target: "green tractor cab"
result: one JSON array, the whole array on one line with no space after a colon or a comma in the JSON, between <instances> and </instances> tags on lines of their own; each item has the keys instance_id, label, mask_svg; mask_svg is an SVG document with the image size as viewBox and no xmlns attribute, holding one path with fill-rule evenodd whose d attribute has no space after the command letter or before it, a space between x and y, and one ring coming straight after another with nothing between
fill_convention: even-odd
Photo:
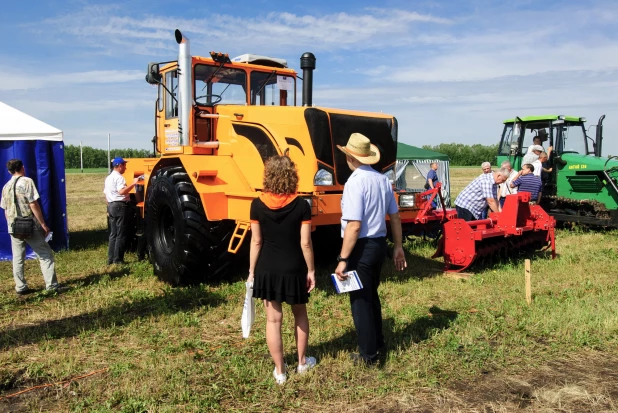
<instances>
[{"instance_id":1,"label":"green tractor cab","mask_svg":"<svg viewBox=\"0 0 618 413\"><path fill-rule=\"evenodd\" d=\"M504 127L499 147L498 164L508 159L516 170L531 159L529 149L534 144L541 145L550 157L544 167L548 171L543 173L543 192L541 204L557 221L573 222L604 227L618 227L618 156L601 157L604 114L596 124L586 128L586 118L556 115L540 116L518 117L504 121ZM592 139L588 134L590 128L595 128L595 135Z\"/></svg>"}]
</instances>

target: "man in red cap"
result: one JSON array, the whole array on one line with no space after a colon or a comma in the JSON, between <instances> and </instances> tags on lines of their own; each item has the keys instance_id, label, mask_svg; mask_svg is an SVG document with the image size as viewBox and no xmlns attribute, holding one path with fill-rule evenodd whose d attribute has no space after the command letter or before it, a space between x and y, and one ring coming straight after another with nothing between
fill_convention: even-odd
<instances>
[{"instance_id":1,"label":"man in red cap","mask_svg":"<svg viewBox=\"0 0 618 413\"><path fill-rule=\"evenodd\" d=\"M104 193L106 197L107 207L107 212L110 222L110 228L108 254L108 265L115 264L124 264L124 256L127 238L127 217L129 209L129 193L138 182L139 178L135 178L132 184L128 186L122 174L126 171L126 161L121 157L117 157L112 160L113 170L105 180Z\"/></svg>"}]
</instances>

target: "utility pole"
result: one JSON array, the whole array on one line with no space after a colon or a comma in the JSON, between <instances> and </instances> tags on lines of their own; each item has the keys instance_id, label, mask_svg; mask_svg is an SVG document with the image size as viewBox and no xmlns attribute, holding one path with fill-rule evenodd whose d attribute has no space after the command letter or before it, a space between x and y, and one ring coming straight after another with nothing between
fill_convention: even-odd
<instances>
[{"instance_id":1,"label":"utility pole","mask_svg":"<svg viewBox=\"0 0 618 413\"><path fill-rule=\"evenodd\" d=\"M82 141L80 141L80 165L81 173L83 173L83 152Z\"/></svg>"},{"instance_id":2,"label":"utility pole","mask_svg":"<svg viewBox=\"0 0 618 413\"><path fill-rule=\"evenodd\" d=\"M110 150L110 134L108 134L108 173L111 173L111 167Z\"/></svg>"}]
</instances>

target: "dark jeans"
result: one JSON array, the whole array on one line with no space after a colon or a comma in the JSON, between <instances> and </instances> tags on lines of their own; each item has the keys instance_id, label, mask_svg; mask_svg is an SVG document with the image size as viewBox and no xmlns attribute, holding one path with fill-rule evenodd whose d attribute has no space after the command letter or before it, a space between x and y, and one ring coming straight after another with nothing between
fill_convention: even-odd
<instances>
[{"instance_id":1,"label":"dark jeans","mask_svg":"<svg viewBox=\"0 0 618 413\"><path fill-rule=\"evenodd\" d=\"M356 270L364 288L350 293L350 300L353 319L358 338L359 353L365 360L371 362L377 359L378 349L385 345L382 327L382 320L381 305L378 291L381 269L386 253L386 237L378 238L364 238L358 239L348 262L347 270Z\"/></svg>"},{"instance_id":2,"label":"dark jeans","mask_svg":"<svg viewBox=\"0 0 618 413\"><path fill-rule=\"evenodd\" d=\"M119 263L123 263L127 238L127 216L129 208L129 204L124 202L112 202L108 204L108 210L110 225L109 243L108 252L108 264Z\"/></svg>"},{"instance_id":3,"label":"dark jeans","mask_svg":"<svg viewBox=\"0 0 618 413\"><path fill-rule=\"evenodd\" d=\"M501 197L499 203L500 201L500 207L502 208L504 207L505 199L506 199L505 197Z\"/></svg>"},{"instance_id":4,"label":"dark jeans","mask_svg":"<svg viewBox=\"0 0 618 413\"><path fill-rule=\"evenodd\" d=\"M472 221L476 220L476 217L467 209L457 206L456 205L457 217L460 219L462 219L466 221Z\"/></svg>"}]
</instances>

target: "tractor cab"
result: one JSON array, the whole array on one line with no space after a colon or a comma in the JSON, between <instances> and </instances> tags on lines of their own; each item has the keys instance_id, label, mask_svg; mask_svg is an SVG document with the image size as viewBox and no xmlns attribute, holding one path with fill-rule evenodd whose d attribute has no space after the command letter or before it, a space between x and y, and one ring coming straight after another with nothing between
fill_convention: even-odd
<instances>
[{"instance_id":1,"label":"tractor cab","mask_svg":"<svg viewBox=\"0 0 618 413\"><path fill-rule=\"evenodd\" d=\"M549 156L548 163L544 166L553 171L546 176L544 194L555 194L556 175L554 166L564 165L563 155L567 154L592 155L600 156L602 134L601 136L603 116L598 122L596 139L592 139L587 133L585 125L586 119L582 117L555 115L518 117L504 121L504 127L498 151L498 164L508 159L516 170L520 169L522 165L530 160L531 149L532 145L540 145Z\"/></svg>"}]
</instances>

